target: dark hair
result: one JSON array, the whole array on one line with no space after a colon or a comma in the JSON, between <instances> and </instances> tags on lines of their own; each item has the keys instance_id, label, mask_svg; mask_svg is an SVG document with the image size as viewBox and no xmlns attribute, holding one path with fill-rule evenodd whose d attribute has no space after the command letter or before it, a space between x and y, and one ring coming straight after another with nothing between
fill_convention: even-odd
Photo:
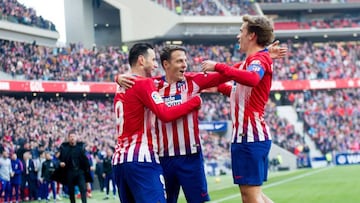
<instances>
[{"instance_id":1,"label":"dark hair","mask_svg":"<svg viewBox=\"0 0 360 203\"><path fill-rule=\"evenodd\" d=\"M181 51L185 52L186 55L186 48L182 46L174 45L170 45L165 47L161 50L160 55L161 64L164 68L163 63L165 61L169 61L171 57L172 52L177 51Z\"/></svg>"},{"instance_id":2,"label":"dark hair","mask_svg":"<svg viewBox=\"0 0 360 203\"><path fill-rule=\"evenodd\" d=\"M68 131L68 136L72 134L76 134L76 130L74 129L72 129Z\"/></svg>"},{"instance_id":3,"label":"dark hair","mask_svg":"<svg viewBox=\"0 0 360 203\"><path fill-rule=\"evenodd\" d=\"M153 46L148 43L137 43L133 45L129 52L129 62L130 66L134 66L136 64L137 60L140 55L146 56L148 54L148 50L151 49L153 49Z\"/></svg>"},{"instance_id":4,"label":"dark hair","mask_svg":"<svg viewBox=\"0 0 360 203\"><path fill-rule=\"evenodd\" d=\"M270 44L271 44L274 39L274 31L273 24L271 20L264 16L256 16L244 15L243 18L243 23L248 22L247 27L248 33L255 33L257 37L257 44L264 47Z\"/></svg>"}]
</instances>

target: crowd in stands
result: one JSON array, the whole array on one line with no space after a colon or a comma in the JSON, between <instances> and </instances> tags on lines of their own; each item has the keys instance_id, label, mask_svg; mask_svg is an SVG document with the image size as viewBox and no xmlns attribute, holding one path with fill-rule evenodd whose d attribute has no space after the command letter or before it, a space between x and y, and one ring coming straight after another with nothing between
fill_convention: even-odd
<instances>
[{"instance_id":1,"label":"crowd in stands","mask_svg":"<svg viewBox=\"0 0 360 203\"><path fill-rule=\"evenodd\" d=\"M341 18L321 19L311 20L308 22L307 23L310 28L324 29L337 28L344 28L359 27L360 25L360 17L358 16L341 16Z\"/></svg>"},{"instance_id":2,"label":"crowd in stands","mask_svg":"<svg viewBox=\"0 0 360 203\"><path fill-rule=\"evenodd\" d=\"M275 74L273 76L273 80L303 80L326 79L335 79L360 78L360 44L357 42L338 42L316 43L307 42L296 44L288 40L287 45L289 49L288 56L282 59L275 60L274 65Z\"/></svg>"},{"instance_id":3,"label":"crowd in stands","mask_svg":"<svg viewBox=\"0 0 360 203\"><path fill-rule=\"evenodd\" d=\"M114 124L112 113L112 98L108 100L104 99L100 100L76 100L61 98L60 97L49 99L38 98L28 99L24 97L20 98L5 96L1 96L0 99L0 150L1 154L5 149L11 155L17 153L19 159L23 161L23 153L30 150L31 156L35 163L39 163L40 154L45 151L56 153L62 142L66 141L67 133L70 129L76 129L82 141L86 143L89 157L93 160L97 159L101 162L107 148L115 146L116 138L114 137L115 133ZM30 199L37 200L40 196L40 188L35 195L30 195ZM24 194L21 199L26 200ZM41 176L39 174L38 180L39 182ZM95 169L95 160L94 163L93 169ZM40 167L40 163L35 165ZM39 173L41 169L36 169ZM23 166L23 173L25 171Z\"/></svg>"},{"instance_id":4,"label":"crowd in stands","mask_svg":"<svg viewBox=\"0 0 360 203\"><path fill-rule=\"evenodd\" d=\"M355 2L358 0L255 0L256 2L261 3L344 3L351 2Z\"/></svg>"},{"instance_id":5,"label":"crowd in stands","mask_svg":"<svg viewBox=\"0 0 360 203\"><path fill-rule=\"evenodd\" d=\"M53 31L56 31L55 25L50 21L45 19L41 16L38 16L36 12L33 8L28 8L16 0L0 0L0 20L6 20L10 22L15 23L31 26L34 26L39 28L46 29Z\"/></svg>"},{"instance_id":6,"label":"crowd in stands","mask_svg":"<svg viewBox=\"0 0 360 203\"><path fill-rule=\"evenodd\" d=\"M4 40L0 40L0 71L10 74L15 78L20 76L24 79L31 80L86 81L93 81L100 82L113 81L114 75L127 72L130 69L127 61L127 52L119 47L113 47L85 49L81 44L71 44L70 46L62 48L53 48L40 46L35 43L31 44ZM288 46L289 52L285 58L275 60L274 65L274 80L303 80L326 79L338 79L355 78L360 77L360 45L357 41L347 42L336 42L314 43L309 41L301 43L296 43L289 41L283 42L281 46ZM192 71L196 72L201 71L201 62L206 59L209 59L226 63L231 64L244 58L237 50L237 44L219 45L185 45L188 51L188 71ZM159 44L154 47L158 57L160 51L165 45ZM162 68L158 68L156 74L163 74Z\"/></svg>"},{"instance_id":7,"label":"crowd in stands","mask_svg":"<svg viewBox=\"0 0 360 203\"><path fill-rule=\"evenodd\" d=\"M260 13L256 11L254 4L255 2L260 3L323 3L360 3L356 0L339 0L335 1L331 0L150 0L180 15L191 16L224 16L229 15L240 16L246 14L256 15ZM333 23L330 22L329 25Z\"/></svg>"},{"instance_id":8,"label":"crowd in stands","mask_svg":"<svg viewBox=\"0 0 360 203\"><path fill-rule=\"evenodd\" d=\"M68 131L75 128L83 141L85 142L95 170L96 161L101 162L108 147L113 147L116 143L113 111L112 98L92 99L85 99L81 100L58 97L54 98L17 98L9 96L0 96L0 152L7 150L11 154L20 154L21 150L30 151L33 159L38 161L43 151L56 153L60 144L64 142ZM93 81L99 82L112 81L115 74L128 72L129 68L126 49L115 47L85 49L81 44L72 44L68 47L59 48L43 47L34 43L30 44L5 40L0 40L0 70L11 75L15 78L19 76L27 80ZM299 120L303 121L305 128L304 132L310 136L323 154L330 152L360 152L360 89L342 89L295 92L290 94L289 101L297 111ZM274 63L274 80L300 80L354 78L360 78L360 43L356 42L298 43L287 41L282 43L289 48L288 56L282 59L277 59ZM303 137L288 120L278 116L275 102L269 101L266 107L265 118L270 128L274 143L296 155L307 153L308 149ZM189 71L200 71L201 60L210 59L231 64L243 58L237 51L237 44L229 45L185 45L188 51ZM55 30L51 23L37 16L35 12L12 0L0 0L0 17L15 22ZM230 138L225 135L207 131L201 131L204 157L207 163L211 163L219 161L229 164L230 156ZM213 93L203 93L202 97L203 101L199 114L200 121L208 121L231 120L229 99L221 95ZM187 1L183 0L184 8L194 11L198 15L223 15L212 1ZM231 6L235 1L223 0L223 4L232 14L239 11ZM154 46L158 56L164 44ZM163 74L160 68L156 74ZM246 5L249 1L240 1ZM341 26L346 25L341 21ZM19 159L24 159L19 155Z\"/></svg>"},{"instance_id":9,"label":"crowd in stands","mask_svg":"<svg viewBox=\"0 0 360 203\"><path fill-rule=\"evenodd\" d=\"M219 1L226 9L230 14L235 16L239 16L247 14L256 15L257 13L254 8L253 5L254 1L252 0L219 0Z\"/></svg>"},{"instance_id":10,"label":"crowd in stands","mask_svg":"<svg viewBox=\"0 0 360 203\"><path fill-rule=\"evenodd\" d=\"M0 133L4 139L8 139L19 145L25 141L35 140L46 149L55 150L64 140L66 133L71 129L78 129L79 134L87 143L92 148L102 149L102 147L113 146L115 141L112 137L115 133L112 111L112 99L99 101L93 100L67 100L63 98L56 98L48 100L44 100L41 98L36 98L29 100L25 98L17 99L12 97L2 96L0 105L1 113L0 117L1 123ZM13 142L2 142L6 145Z\"/></svg>"},{"instance_id":11,"label":"crowd in stands","mask_svg":"<svg viewBox=\"0 0 360 203\"><path fill-rule=\"evenodd\" d=\"M302 112L305 125L305 131L316 143L318 148L324 155L328 152L359 152L360 148L360 90L356 88L352 89L347 89L323 91L308 91L296 94L294 106Z\"/></svg>"},{"instance_id":12,"label":"crowd in stands","mask_svg":"<svg viewBox=\"0 0 360 203\"><path fill-rule=\"evenodd\" d=\"M61 143L66 141L66 133L71 129L76 129L81 138L86 143L88 151L95 159L103 156L107 148L115 145L116 140L114 137L115 133L113 111L112 98L104 99L72 99L59 97L51 98L47 98L35 97L31 98L23 97L17 98L9 96L0 96L0 137L2 145L0 148L6 149L11 153L15 153L26 143L30 143L30 148L36 148L37 153L33 154L34 159L38 158L42 151L47 151L56 152ZM270 101L266 113L266 120L268 120L275 143L288 150L295 153L297 148L304 145L300 136L295 133L293 126L284 119L279 118L276 114L276 104ZM225 163L229 163L230 157L230 137L222 132L214 132L201 130L200 134L203 139L203 147L204 157L207 163L213 161ZM222 95L214 93L203 93L202 98L203 102L202 107L199 112L199 121L223 121L230 120L230 108L229 99Z\"/></svg>"},{"instance_id":13,"label":"crowd in stands","mask_svg":"<svg viewBox=\"0 0 360 203\"><path fill-rule=\"evenodd\" d=\"M95 48L91 50L86 49L80 44L73 44L68 47L62 48L54 48L39 46L35 43L31 44L4 40L0 40L0 59L1 71L5 72L14 76L20 75L29 80L49 80L72 81L95 81L99 82L106 81L112 81L115 73L123 73L128 70L127 57L127 53L120 51L119 48L107 47L106 50L98 50Z\"/></svg>"},{"instance_id":14,"label":"crowd in stands","mask_svg":"<svg viewBox=\"0 0 360 203\"><path fill-rule=\"evenodd\" d=\"M70 129L76 128L80 136L87 144L91 153L95 156L102 155L107 147L114 146L115 138L114 118L112 114L112 99L88 99L78 100L59 97L48 99L35 97L31 99L2 96L0 100L0 137L3 148L7 148L12 154L25 143L32 143L43 150L55 151L65 139L66 132ZM343 152L358 152L360 148L360 89L348 89L346 90L320 91L308 91L292 93L289 97L292 103L298 112L298 119L304 121L305 132L312 137L323 154L330 151ZM276 110L277 103L270 100L266 107L265 118L270 128L274 143L296 155L305 151L307 146L300 132L295 132L294 125L284 118L279 117ZM202 93L203 104L199 114L199 121L219 121L230 120L229 109L229 99L222 95L214 93ZM229 156L229 137L219 133L201 131L201 135L204 141L203 145L204 155L207 161L214 160L226 160Z\"/></svg>"},{"instance_id":15,"label":"crowd in stands","mask_svg":"<svg viewBox=\"0 0 360 203\"><path fill-rule=\"evenodd\" d=\"M77 129L79 134L91 149L93 153L103 152L102 150L114 145L115 141L114 137L115 133L113 112L112 107L112 98L95 100L87 99L82 100L70 99L59 97L47 99L33 97L33 99L2 96L0 99L0 137L7 141L3 144L14 152L16 147L21 145L26 142L35 141L46 150L55 151L59 145L63 142L67 131L74 128ZM294 126L285 119L278 117L276 110L276 104L270 100L266 108L265 118L268 122L276 144L295 153L298 146L304 145L302 138L294 130ZM222 121L231 120L229 99L222 95L215 93L202 93L203 102L202 107L199 112L199 121ZM221 140L208 139L214 136L208 132L203 132L204 138L206 137L205 145L215 143L213 146L205 146L205 157L214 158L222 155L207 149L215 149L219 144L223 149L218 149L221 151L229 149L227 144L225 138L217 138Z\"/></svg>"},{"instance_id":16,"label":"crowd in stands","mask_svg":"<svg viewBox=\"0 0 360 203\"><path fill-rule=\"evenodd\" d=\"M236 15L238 16L246 14L257 14L253 7L254 1L250 0L218 0L219 5L213 0L174 0L176 1L168 0L152 0L156 3L173 11L179 15L192 16L215 16Z\"/></svg>"},{"instance_id":17,"label":"crowd in stands","mask_svg":"<svg viewBox=\"0 0 360 203\"><path fill-rule=\"evenodd\" d=\"M177 14L181 15L192 16L223 16L224 14L222 10L218 7L214 1L210 0L202 0L196 1L187 0L179 2L181 1L176 2L175 8L177 12ZM181 9L177 8L181 6Z\"/></svg>"},{"instance_id":18,"label":"crowd in stands","mask_svg":"<svg viewBox=\"0 0 360 203\"><path fill-rule=\"evenodd\" d=\"M344 28L356 28L360 26L360 17L358 16L350 16L346 17L339 18L321 19L317 19L305 20L305 22L300 22L296 20L281 20L275 21L274 25L276 30L286 30L313 29L323 29Z\"/></svg>"},{"instance_id":19,"label":"crowd in stands","mask_svg":"<svg viewBox=\"0 0 360 203\"><path fill-rule=\"evenodd\" d=\"M277 107L276 103L270 100L267 104L266 106L265 119L268 123L273 140L273 144L274 143L296 155L300 155L299 154L306 145L304 139L304 138L300 133L302 132L296 132L295 130L295 126L291 123L285 118L281 118L278 114L276 108Z\"/></svg>"},{"instance_id":20,"label":"crowd in stands","mask_svg":"<svg viewBox=\"0 0 360 203\"><path fill-rule=\"evenodd\" d=\"M56 152L61 143L65 141L66 133L69 129L76 129L81 138L86 143L88 152L91 158L101 162L107 148L114 146L116 141L114 137L115 133L113 111L112 98L86 99L74 99L58 97L53 98L0 96L0 131L1 151L5 149L12 154L17 153L25 147L31 153L34 160L39 159L40 155L44 151ZM289 101L299 113L298 119L304 121L305 132L313 139L323 154L330 152L360 152L360 89L341 89L339 90L326 90L295 92L287 95ZM303 136L296 132L294 126L287 120L278 116L276 109L277 105L274 101L270 100L266 107L265 119L270 127L274 143L299 156L309 152ZM230 137L222 132L218 133L201 130L200 134L203 139L203 149L205 161L210 165L220 163L229 166L230 155L229 146ZM203 103L199 113L200 121L206 121L229 120L229 99L222 95L213 93L202 93Z\"/></svg>"},{"instance_id":21,"label":"crowd in stands","mask_svg":"<svg viewBox=\"0 0 360 203\"><path fill-rule=\"evenodd\" d=\"M231 120L230 113L230 101L228 97L221 95L217 93L206 93L202 94L202 104L201 109L198 116L199 117L199 121L218 121Z\"/></svg>"},{"instance_id":22,"label":"crowd in stands","mask_svg":"<svg viewBox=\"0 0 360 203\"><path fill-rule=\"evenodd\" d=\"M304 132L312 138L323 155L329 152L352 153L360 151L360 90L356 88L352 89L326 90L293 92L286 95L287 102L293 105L297 112L299 121L304 122ZM265 119L270 127L274 143L298 156L309 152L309 148L304 139L302 132L296 132L294 125L290 123L287 119L279 117L276 108L277 104L270 99L266 107ZM228 106L224 109L224 103L227 104L227 99L222 96L211 94L203 95L204 104L201 113L208 115L208 118L214 120L222 116L216 115L222 112L225 119L228 114ZM209 140L215 141L215 145L211 144L205 145L204 154L210 159L216 159L216 157L223 157L220 153L222 149L217 148L218 144L228 150L225 137L218 137ZM205 131L204 136L207 139L215 135ZM213 101L212 108L205 108ZM220 152L214 154L210 151L216 148L215 152ZM217 111L217 114L212 113Z\"/></svg>"}]
</instances>

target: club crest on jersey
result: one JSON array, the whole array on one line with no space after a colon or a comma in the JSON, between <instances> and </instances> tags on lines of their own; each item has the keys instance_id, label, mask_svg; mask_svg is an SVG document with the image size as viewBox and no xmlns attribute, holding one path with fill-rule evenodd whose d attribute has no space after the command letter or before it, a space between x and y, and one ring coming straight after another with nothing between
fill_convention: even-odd
<instances>
[{"instance_id":1,"label":"club crest on jersey","mask_svg":"<svg viewBox=\"0 0 360 203\"><path fill-rule=\"evenodd\" d=\"M151 93L151 97L155 103L156 104L164 103L163 102L163 100L158 92L155 91Z\"/></svg>"},{"instance_id":2,"label":"club crest on jersey","mask_svg":"<svg viewBox=\"0 0 360 203\"><path fill-rule=\"evenodd\" d=\"M177 91L185 90L186 84L186 82L184 81L179 81L181 82L177 82L176 85Z\"/></svg>"}]
</instances>

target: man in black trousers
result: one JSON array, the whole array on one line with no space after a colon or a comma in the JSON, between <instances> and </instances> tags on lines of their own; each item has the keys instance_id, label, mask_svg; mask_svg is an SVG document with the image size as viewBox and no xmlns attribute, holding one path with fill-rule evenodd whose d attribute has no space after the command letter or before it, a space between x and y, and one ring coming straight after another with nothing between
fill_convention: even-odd
<instances>
[{"instance_id":1,"label":"man in black trousers","mask_svg":"<svg viewBox=\"0 0 360 203\"><path fill-rule=\"evenodd\" d=\"M98 179L99 184L100 188L100 191L103 192L104 192L104 185L103 168L103 159L102 157L101 159L99 155L96 155L96 160L95 173Z\"/></svg>"},{"instance_id":2,"label":"man in black trousers","mask_svg":"<svg viewBox=\"0 0 360 203\"><path fill-rule=\"evenodd\" d=\"M75 186L77 185L80 191L82 203L87 203L86 190L86 182L93 182L90 173L90 165L86 156L85 151L85 143L77 141L77 135L75 130L71 130L68 134L68 142L64 142L60 147L60 154L59 158L60 164L59 170L57 170L54 176L54 179L60 182L68 187L69 197L71 203L75 203Z\"/></svg>"}]
</instances>

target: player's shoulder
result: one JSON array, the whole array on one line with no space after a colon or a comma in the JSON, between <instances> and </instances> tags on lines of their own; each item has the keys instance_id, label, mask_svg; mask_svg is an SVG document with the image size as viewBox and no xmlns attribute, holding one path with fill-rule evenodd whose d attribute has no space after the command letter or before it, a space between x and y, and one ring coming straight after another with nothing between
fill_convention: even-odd
<instances>
[{"instance_id":1,"label":"player's shoulder","mask_svg":"<svg viewBox=\"0 0 360 203\"><path fill-rule=\"evenodd\" d=\"M270 54L268 50L269 49L265 49L263 50L258 52L252 55L251 58L255 59L266 60L271 60Z\"/></svg>"},{"instance_id":2,"label":"player's shoulder","mask_svg":"<svg viewBox=\"0 0 360 203\"><path fill-rule=\"evenodd\" d=\"M184 79L187 80L191 80L196 77L204 75L204 73L202 72L185 72L184 75Z\"/></svg>"},{"instance_id":3,"label":"player's shoulder","mask_svg":"<svg viewBox=\"0 0 360 203\"><path fill-rule=\"evenodd\" d=\"M153 80L155 81L164 80L165 79L165 75L160 75L152 77Z\"/></svg>"},{"instance_id":4,"label":"player's shoulder","mask_svg":"<svg viewBox=\"0 0 360 203\"><path fill-rule=\"evenodd\" d=\"M272 59L271 59L270 55L266 49L262 51L260 51L250 56L249 57L247 60L249 64L253 64L257 65L256 64L260 65L260 64L264 65L266 64L270 64L272 63Z\"/></svg>"},{"instance_id":5,"label":"player's shoulder","mask_svg":"<svg viewBox=\"0 0 360 203\"><path fill-rule=\"evenodd\" d=\"M134 80L134 87L137 86L141 87L142 86L148 86L149 84L153 84L153 80L154 79L145 77L137 76L136 76Z\"/></svg>"},{"instance_id":6,"label":"player's shoulder","mask_svg":"<svg viewBox=\"0 0 360 203\"><path fill-rule=\"evenodd\" d=\"M162 84L166 81L165 76L165 75L161 76L156 76L152 78L153 82L155 85L155 86L159 86L160 85L161 87L161 83Z\"/></svg>"}]
</instances>

